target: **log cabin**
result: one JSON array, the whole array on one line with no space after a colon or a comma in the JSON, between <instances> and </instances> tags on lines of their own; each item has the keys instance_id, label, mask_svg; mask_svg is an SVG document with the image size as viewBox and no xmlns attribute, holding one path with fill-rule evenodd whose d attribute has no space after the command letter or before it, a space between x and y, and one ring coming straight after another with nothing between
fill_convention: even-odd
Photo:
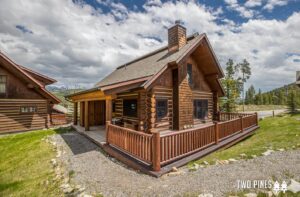
<instances>
[{"instance_id":1,"label":"log cabin","mask_svg":"<svg viewBox=\"0 0 300 197\"><path fill-rule=\"evenodd\" d=\"M152 170L160 171L160 166L173 162L204 149L209 146L219 144L216 149L245 135L239 135L245 128L252 127L251 132L257 128L257 116L249 114L231 114L219 113L218 99L225 95L220 80L224 75L221 67L209 41L206 34L195 33L190 36L186 36L186 28L178 22L173 26L168 29L168 45L119 66L111 73L96 84L93 88L67 96L70 101L74 103L74 128L83 127L87 134L91 127L106 125L106 145L115 148L134 159L150 165ZM228 125L219 123L221 121L229 121ZM234 135L234 139L228 141L224 140ZM123 156L119 157L122 161Z\"/></svg>"},{"instance_id":2,"label":"log cabin","mask_svg":"<svg viewBox=\"0 0 300 197\"><path fill-rule=\"evenodd\" d=\"M0 51L0 134L4 133L24 131L47 128L52 125L52 121L51 117L53 110L52 108L54 104L60 103L60 100L48 91L45 89L46 85L52 84L57 81L55 80L25 67L17 64L3 53Z\"/></svg>"}]
</instances>

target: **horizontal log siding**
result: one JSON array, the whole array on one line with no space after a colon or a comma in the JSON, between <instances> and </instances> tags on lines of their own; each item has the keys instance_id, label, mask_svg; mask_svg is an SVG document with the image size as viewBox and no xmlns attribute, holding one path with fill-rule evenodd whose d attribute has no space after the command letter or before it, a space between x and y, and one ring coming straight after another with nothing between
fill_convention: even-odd
<instances>
[{"instance_id":1,"label":"horizontal log siding","mask_svg":"<svg viewBox=\"0 0 300 197\"><path fill-rule=\"evenodd\" d=\"M59 125L63 125L69 123L67 122L71 122L71 120L68 121L68 119L67 114L56 114L52 113L50 117L51 117L51 125L55 126Z\"/></svg>"},{"instance_id":2,"label":"horizontal log siding","mask_svg":"<svg viewBox=\"0 0 300 197\"><path fill-rule=\"evenodd\" d=\"M38 99L39 100L29 99L0 99L0 133L20 131L30 130L37 129L45 128L47 125L47 101ZM37 113L21 113L19 109L23 106L37 106Z\"/></svg>"},{"instance_id":3,"label":"horizontal log siding","mask_svg":"<svg viewBox=\"0 0 300 197\"><path fill-rule=\"evenodd\" d=\"M211 125L206 127L200 128L195 128L173 133L167 135L161 136L160 146L161 148L160 160L162 165L171 161L187 155L205 148L215 143L215 125Z\"/></svg>"},{"instance_id":4,"label":"horizontal log siding","mask_svg":"<svg viewBox=\"0 0 300 197\"><path fill-rule=\"evenodd\" d=\"M151 134L147 134L130 129L110 124L108 124L107 127L107 142L117 148L147 163L151 163L152 159L151 151L152 149L152 136Z\"/></svg>"},{"instance_id":5,"label":"horizontal log siding","mask_svg":"<svg viewBox=\"0 0 300 197\"><path fill-rule=\"evenodd\" d=\"M160 131L172 129L172 118L173 112L172 114L173 108L173 101L172 97L173 93L172 88L164 87L157 87L153 88L153 94L155 95L155 99L167 99L168 105L168 111L167 115L163 118L159 120L155 117L156 121L155 122L155 126L154 126L156 131Z\"/></svg>"},{"instance_id":6,"label":"horizontal log siding","mask_svg":"<svg viewBox=\"0 0 300 197\"><path fill-rule=\"evenodd\" d=\"M198 99L208 100L208 119L204 122L211 122L213 118L213 93L211 92L197 91L193 91L193 100ZM202 122L202 120L196 119L194 117L194 124L201 124Z\"/></svg>"}]
</instances>

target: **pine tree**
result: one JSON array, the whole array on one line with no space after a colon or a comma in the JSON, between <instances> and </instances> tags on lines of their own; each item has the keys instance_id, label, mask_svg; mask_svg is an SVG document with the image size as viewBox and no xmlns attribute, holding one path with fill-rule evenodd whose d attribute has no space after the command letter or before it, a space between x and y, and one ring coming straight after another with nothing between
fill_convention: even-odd
<instances>
[{"instance_id":1,"label":"pine tree","mask_svg":"<svg viewBox=\"0 0 300 197\"><path fill-rule=\"evenodd\" d=\"M291 93L289 94L288 101L288 111L291 113L296 113L297 111L298 104L296 98L296 94L295 90L291 90Z\"/></svg>"}]
</instances>

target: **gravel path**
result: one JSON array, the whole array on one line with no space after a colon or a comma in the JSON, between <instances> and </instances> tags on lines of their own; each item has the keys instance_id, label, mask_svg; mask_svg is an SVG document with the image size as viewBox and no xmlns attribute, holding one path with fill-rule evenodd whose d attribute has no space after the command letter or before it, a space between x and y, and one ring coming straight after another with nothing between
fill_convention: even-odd
<instances>
[{"instance_id":1,"label":"gravel path","mask_svg":"<svg viewBox=\"0 0 300 197\"><path fill-rule=\"evenodd\" d=\"M201 193L210 193L216 196L222 196L229 192L238 191L237 186L237 180L268 180L272 179L281 180L290 180L291 176L296 180L300 180L300 150L296 150L284 152L276 152L270 155L246 161L239 161L231 164L223 165L215 165L205 168L201 168L196 171L189 172L186 167L180 168L183 174L177 175L165 175L160 178L151 177L127 168L122 164L107 156L94 144L84 137L76 133L71 132L65 134L52 136L52 140L62 149L64 153L60 158L64 163L67 170L75 172L72 180L77 184L83 185L88 193L101 193L105 196L174 196L197 195Z\"/></svg>"}]
</instances>

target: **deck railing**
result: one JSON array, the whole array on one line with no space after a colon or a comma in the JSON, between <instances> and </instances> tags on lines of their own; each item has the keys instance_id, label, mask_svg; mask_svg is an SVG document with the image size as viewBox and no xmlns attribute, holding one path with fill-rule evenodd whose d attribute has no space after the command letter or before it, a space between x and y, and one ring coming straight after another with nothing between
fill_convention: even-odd
<instances>
[{"instance_id":1,"label":"deck railing","mask_svg":"<svg viewBox=\"0 0 300 197\"><path fill-rule=\"evenodd\" d=\"M111 145L134 156L143 161L147 163L152 163L152 157L151 153L152 147L152 134L148 134L140 132L130 129L110 124L110 122L107 122L107 126L106 141Z\"/></svg>"},{"instance_id":2,"label":"deck railing","mask_svg":"<svg viewBox=\"0 0 300 197\"><path fill-rule=\"evenodd\" d=\"M257 125L257 114L242 114L238 116L231 114L229 117L233 119L223 122L218 122L202 127L189 129L181 131L168 133L169 134L162 135L158 132L152 134L148 134L130 129L111 124L107 121L106 137L107 135L107 143L117 148L121 151L134 157L139 160L151 165L154 171L159 171L161 166L206 148L212 145L217 144L230 137L239 133L242 133L244 130Z\"/></svg>"},{"instance_id":3,"label":"deck railing","mask_svg":"<svg viewBox=\"0 0 300 197\"><path fill-rule=\"evenodd\" d=\"M215 125L213 124L206 127L200 128L196 128L185 130L164 135L160 137L160 147L161 153L160 158L160 162L162 165L170 162L191 153L196 152L202 149L215 143L216 137L215 129Z\"/></svg>"},{"instance_id":4,"label":"deck railing","mask_svg":"<svg viewBox=\"0 0 300 197\"><path fill-rule=\"evenodd\" d=\"M240 113L224 112L219 112L218 115L219 116L218 120L221 121L227 121L239 118L240 116L245 117L253 115L254 114L248 113Z\"/></svg>"}]
</instances>

